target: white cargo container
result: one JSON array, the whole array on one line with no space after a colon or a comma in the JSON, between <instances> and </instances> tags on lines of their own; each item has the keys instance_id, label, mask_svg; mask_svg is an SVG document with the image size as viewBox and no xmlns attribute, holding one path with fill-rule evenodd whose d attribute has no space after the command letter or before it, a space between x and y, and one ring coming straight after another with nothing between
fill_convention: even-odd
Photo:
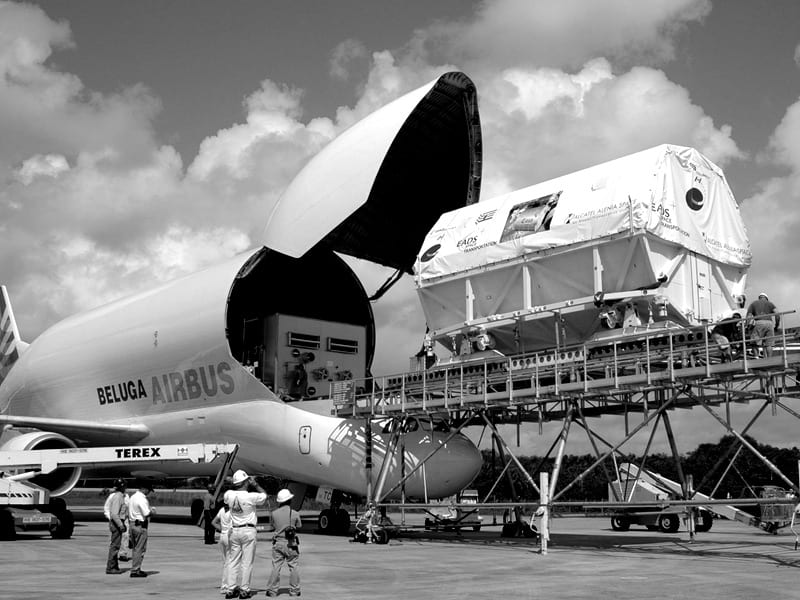
<instances>
[{"instance_id":1,"label":"white cargo container","mask_svg":"<svg viewBox=\"0 0 800 600\"><path fill-rule=\"evenodd\" d=\"M693 148L663 145L443 214L426 237L416 262L415 275L419 298L434 339L460 355L469 347L474 351L493 347L507 355L556 346L598 340L660 328L692 326L725 318L743 306L746 275L751 259L749 241L738 207L722 171Z\"/></svg>"}]
</instances>

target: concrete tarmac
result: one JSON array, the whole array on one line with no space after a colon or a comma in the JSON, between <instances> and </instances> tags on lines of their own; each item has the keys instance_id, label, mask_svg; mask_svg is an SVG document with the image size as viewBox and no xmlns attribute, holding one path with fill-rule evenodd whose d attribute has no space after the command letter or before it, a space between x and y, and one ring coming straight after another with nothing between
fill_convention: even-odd
<instances>
[{"instance_id":1,"label":"concrete tarmac","mask_svg":"<svg viewBox=\"0 0 800 600\"><path fill-rule=\"evenodd\" d=\"M349 542L350 538L314 534L315 518L303 512L306 524L301 532L302 598L392 600L399 598L448 600L473 599L678 599L683 600L800 599L800 550L794 550L795 536L787 529L773 535L729 521L715 521L713 528L690 543L688 533L664 534L634 527L628 532L612 532L608 519L576 517L554 519L548 553L543 556L534 540L499 538L499 526L485 526L480 532L432 533L417 529L383 546ZM139 579L104 573L108 541L108 526L97 511L78 510L73 539L55 541L48 536L21 535L14 542L0 542L0 599L88 600L162 598L219 598L221 559L219 545L203 545L203 532L182 515L186 509L164 509L153 521L143 568L151 576ZM270 532L260 531L252 587L262 598L270 568ZM288 572L284 571L280 597L288 597ZM407 522L423 522L420 515L412 515Z\"/></svg>"}]
</instances>

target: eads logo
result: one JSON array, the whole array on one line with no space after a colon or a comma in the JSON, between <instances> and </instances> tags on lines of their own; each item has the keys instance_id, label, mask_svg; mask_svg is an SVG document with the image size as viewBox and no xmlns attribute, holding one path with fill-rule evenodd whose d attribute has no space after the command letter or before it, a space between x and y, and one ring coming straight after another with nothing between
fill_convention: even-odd
<instances>
[{"instance_id":1,"label":"eads logo","mask_svg":"<svg viewBox=\"0 0 800 600\"><path fill-rule=\"evenodd\" d=\"M686 202L691 210L698 211L702 209L704 205L704 197L702 191L697 188L693 187L686 192Z\"/></svg>"}]
</instances>

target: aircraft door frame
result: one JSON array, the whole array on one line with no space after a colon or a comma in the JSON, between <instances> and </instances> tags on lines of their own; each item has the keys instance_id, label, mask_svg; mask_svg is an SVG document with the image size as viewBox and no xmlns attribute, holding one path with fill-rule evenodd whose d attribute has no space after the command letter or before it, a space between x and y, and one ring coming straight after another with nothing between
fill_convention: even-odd
<instances>
[{"instance_id":1,"label":"aircraft door frame","mask_svg":"<svg viewBox=\"0 0 800 600\"><path fill-rule=\"evenodd\" d=\"M298 444L299 450L301 454L309 454L311 450L311 441L312 427L309 425L303 425L305 426L300 426L298 434Z\"/></svg>"}]
</instances>

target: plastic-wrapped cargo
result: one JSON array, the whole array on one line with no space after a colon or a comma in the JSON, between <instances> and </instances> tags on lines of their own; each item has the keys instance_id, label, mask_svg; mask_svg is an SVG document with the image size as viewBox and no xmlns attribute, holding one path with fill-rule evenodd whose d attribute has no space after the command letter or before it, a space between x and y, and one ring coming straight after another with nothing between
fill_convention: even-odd
<instances>
[{"instance_id":1,"label":"plastic-wrapped cargo","mask_svg":"<svg viewBox=\"0 0 800 600\"><path fill-rule=\"evenodd\" d=\"M599 339L661 327L690 326L729 317L743 305L746 274L751 261L749 240L734 197L721 169L693 148L663 145L443 214L425 238L415 264L415 277L421 303L434 338L454 350L463 346L464 339L479 340L507 354Z\"/></svg>"}]
</instances>

